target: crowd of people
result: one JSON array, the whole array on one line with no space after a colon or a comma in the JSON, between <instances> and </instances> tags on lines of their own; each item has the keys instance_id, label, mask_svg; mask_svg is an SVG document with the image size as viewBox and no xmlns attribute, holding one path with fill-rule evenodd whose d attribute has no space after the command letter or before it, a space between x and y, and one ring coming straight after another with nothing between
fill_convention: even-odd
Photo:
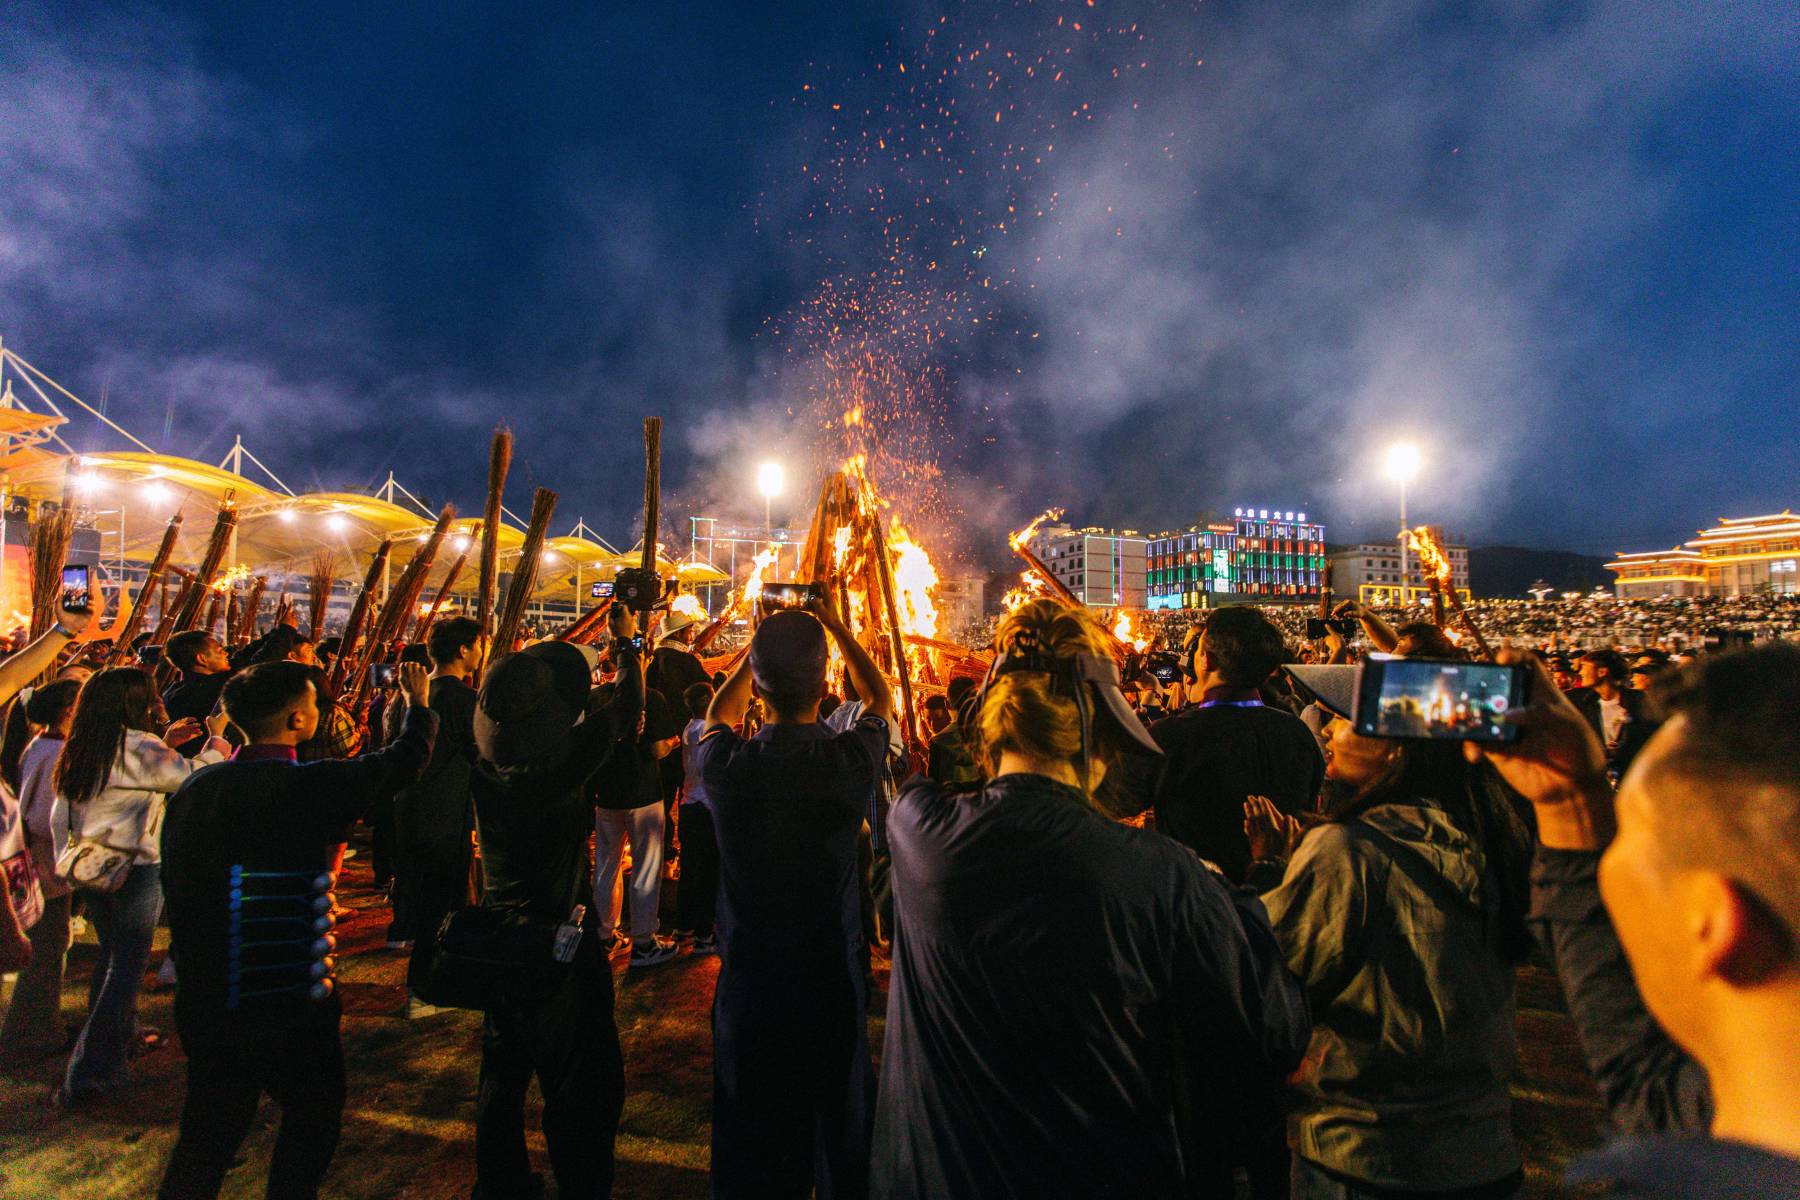
<instances>
[{"instance_id":1,"label":"crowd of people","mask_svg":"<svg viewBox=\"0 0 1800 1200\"><path fill-rule=\"evenodd\" d=\"M155 1035L135 1020L158 920L166 920L187 1098L160 1192L166 1200L217 1195L264 1094L283 1110L267 1178L270 1196L314 1196L331 1168L347 1086L335 976L336 887L353 825L372 827L374 875L393 905L388 945L408 954L409 1018L458 1007L482 1012L473 1194L490 1199L543 1195L524 1137L526 1091L535 1077L557 1196L609 1196L625 1075L613 1008L613 974L716 953L710 1189L718 1197L1221 1196L1501 1200L1524 1183L1511 1112L1515 970L1534 956L1558 974L1587 1061L1620 1135L1570 1172L1626 1196L1800 1196L1800 893L1800 646L1710 647L1674 635L1675 616L1621 604L1634 632L1600 642L1523 604L1509 625L1479 606L1501 661L1530 677L1513 741L1397 740L1356 732L1356 661L1366 652L1463 661L1471 650L1417 615L1343 606L1325 638L1255 606L1158 621L1152 656L1128 655L1090 611L1038 599L998 618L983 679L955 676L904 714L892 683L825 599L766 613L731 669L714 675L691 650L694 624L613 607L599 648L548 639L492 653L481 621L445 618L367 693L334 691L328 667L341 647L302 638L291 618L238 647L199 631L136 664L92 670L71 645L90 617L77 607L0 664L0 702L11 705L0 750L0 965L19 973L0 1035L0 1054L15 1062L67 1055L54 1102L75 1109L129 1087L131 1059ZM71 1039L62 1022L62 976L77 906L100 942L84 1023ZM889 963L885 1040L876 1071L867 1017L876 959ZM1791 629L1792 605L1762 601L1763 637Z\"/></svg>"}]
</instances>

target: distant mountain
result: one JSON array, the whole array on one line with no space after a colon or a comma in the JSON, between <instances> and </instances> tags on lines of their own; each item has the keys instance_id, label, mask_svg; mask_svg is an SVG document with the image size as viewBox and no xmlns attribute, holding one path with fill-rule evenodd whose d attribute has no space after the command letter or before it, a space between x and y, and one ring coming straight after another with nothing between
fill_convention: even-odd
<instances>
[{"instance_id":1,"label":"distant mountain","mask_svg":"<svg viewBox=\"0 0 1800 1200\"><path fill-rule=\"evenodd\" d=\"M1614 575L1604 569L1605 558L1560 551L1504 546L1472 548L1469 553L1470 587L1476 597L1526 598L1530 587L1540 579L1558 592L1571 591L1588 592L1598 587L1611 591Z\"/></svg>"}]
</instances>

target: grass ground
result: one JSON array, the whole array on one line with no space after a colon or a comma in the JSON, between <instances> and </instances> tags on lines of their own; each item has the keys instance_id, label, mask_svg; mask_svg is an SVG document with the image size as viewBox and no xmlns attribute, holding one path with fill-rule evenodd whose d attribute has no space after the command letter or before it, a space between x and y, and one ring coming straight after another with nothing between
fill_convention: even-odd
<instances>
[{"instance_id":1,"label":"grass ground","mask_svg":"<svg viewBox=\"0 0 1800 1200\"><path fill-rule=\"evenodd\" d=\"M410 1023L402 1018L404 957L382 948L387 911L371 889L364 855L347 864L343 901L356 910L340 929L340 963L349 1094L342 1141L323 1195L348 1200L448 1200L467 1196L474 1176L471 1121L479 1056L479 1017L458 1011ZM709 1012L717 959L683 959L656 969L617 973L617 1018L626 1058L627 1096L618 1145L617 1195L628 1200L672 1200L706 1195L710 1062ZM47 1100L62 1065L60 1058L0 1073L0 1197L99 1200L153 1195L176 1130L183 1088L181 1051L171 1044L136 1061L131 1084L122 1095L77 1114L60 1113ZM1560 1196L1555 1182L1569 1157L1594 1143L1600 1115L1553 978L1528 967L1520 979L1521 1077L1515 1088L1515 1122L1528 1157L1528 1196ZM266 1104L222 1193L232 1200L260 1197L278 1110ZM91 937L74 948L67 980L65 1014L80 1015L94 952ZM140 1018L147 1024L172 1031L170 993L145 992ZM534 1106L527 1116L528 1138L539 1169L547 1169ZM871 1030L879 1047L880 1017Z\"/></svg>"}]
</instances>

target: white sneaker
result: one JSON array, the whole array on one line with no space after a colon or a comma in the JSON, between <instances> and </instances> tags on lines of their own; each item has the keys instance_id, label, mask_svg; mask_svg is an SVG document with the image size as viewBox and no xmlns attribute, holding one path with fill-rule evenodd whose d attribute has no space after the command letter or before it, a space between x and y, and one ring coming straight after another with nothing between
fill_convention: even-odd
<instances>
[{"instance_id":1,"label":"white sneaker","mask_svg":"<svg viewBox=\"0 0 1800 1200\"><path fill-rule=\"evenodd\" d=\"M648 967L666 962L676 957L680 951L673 942L662 937L653 935L649 940L637 942L630 953L629 968Z\"/></svg>"},{"instance_id":2,"label":"white sneaker","mask_svg":"<svg viewBox=\"0 0 1800 1200\"><path fill-rule=\"evenodd\" d=\"M404 1014L406 1020L413 1020L426 1018L452 1011L449 1006L437 1006L425 1003L409 993Z\"/></svg>"}]
</instances>

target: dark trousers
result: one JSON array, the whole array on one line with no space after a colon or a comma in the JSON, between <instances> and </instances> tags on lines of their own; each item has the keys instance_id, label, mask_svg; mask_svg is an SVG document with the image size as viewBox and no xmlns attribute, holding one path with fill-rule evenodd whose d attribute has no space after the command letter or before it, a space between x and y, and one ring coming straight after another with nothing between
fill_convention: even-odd
<instances>
[{"instance_id":1,"label":"dark trousers","mask_svg":"<svg viewBox=\"0 0 1800 1200\"><path fill-rule=\"evenodd\" d=\"M678 824L680 851L680 873L677 894L676 928L703 937L713 933L719 880L719 853L711 814L704 804L690 803L678 806Z\"/></svg>"},{"instance_id":2,"label":"dark trousers","mask_svg":"<svg viewBox=\"0 0 1800 1200\"><path fill-rule=\"evenodd\" d=\"M830 980L786 975L747 988L728 968L721 974L714 1006L714 1088L712 1122L711 1195L717 1198L805 1198L816 1194L819 1200L855 1200L867 1194L874 1083L868 1043L863 978L847 966Z\"/></svg>"},{"instance_id":3,"label":"dark trousers","mask_svg":"<svg viewBox=\"0 0 1800 1200\"><path fill-rule=\"evenodd\" d=\"M408 985L414 992L428 971L437 932L448 914L470 904L467 856L463 862L402 858L395 882L395 921L401 936L414 942L408 965Z\"/></svg>"},{"instance_id":4,"label":"dark trousers","mask_svg":"<svg viewBox=\"0 0 1800 1200\"><path fill-rule=\"evenodd\" d=\"M315 1029L286 1029L253 1037L210 1038L182 1033L187 1057L187 1088L177 1141L159 1191L160 1200L210 1200L217 1195L265 1092L281 1106L283 1116L269 1167L267 1195L271 1200L309 1200L316 1195L338 1143L345 1092L344 1062L337 1021Z\"/></svg>"},{"instance_id":5,"label":"dark trousers","mask_svg":"<svg viewBox=\"0 0 1800 1200\"><path fill-rule=\"evenodd\" d=\"M477 1194L484 1200L527 1194L531 1175L522 1122L526 1090L535 1073L543 1098L543 1130L560 1199L581 1200L610 1196L614 1170L614 1142L625 1095L622 1058L613 1012L612 976L590 924L566 982L556 995L541 1003L494 1010L486 1014L476 1110Z\"/></svg>"}]
</instances>

